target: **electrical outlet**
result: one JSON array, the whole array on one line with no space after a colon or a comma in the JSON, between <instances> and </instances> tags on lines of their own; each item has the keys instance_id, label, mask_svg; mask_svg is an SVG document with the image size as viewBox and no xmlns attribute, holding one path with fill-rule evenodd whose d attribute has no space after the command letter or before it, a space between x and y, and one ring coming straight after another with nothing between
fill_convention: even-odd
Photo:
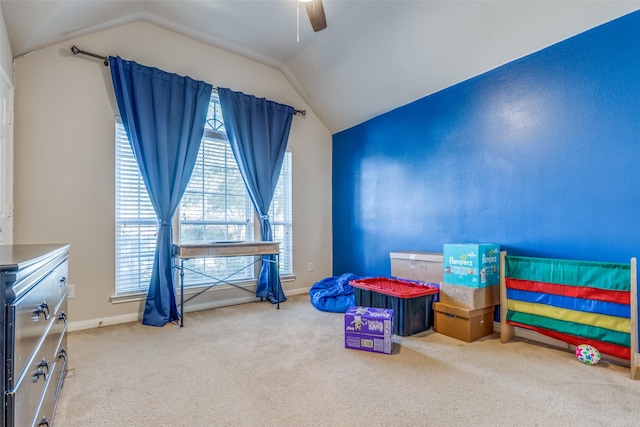
<instances>
[{"instance_id":1,"label":"electrical outlet","mask_svg":"<svg viewBox=\"0 0 640 427\"><path fill-rule=\"evenodd\" d=\"M308 265L308 272L313 272L314 270L314 264L313 262L309 262Z\"/></svg>"},{"instance_id":2,"label":"electrical outlet","mask_svg":"<svg viewBox=\"0 0 640 427\"><path fill-rule=\"evenodd\" d=\"M70 299L75 298L75 287L73 284L69 284L67 288L68 292L68 298Z\"/></svg>"}]
</instances>

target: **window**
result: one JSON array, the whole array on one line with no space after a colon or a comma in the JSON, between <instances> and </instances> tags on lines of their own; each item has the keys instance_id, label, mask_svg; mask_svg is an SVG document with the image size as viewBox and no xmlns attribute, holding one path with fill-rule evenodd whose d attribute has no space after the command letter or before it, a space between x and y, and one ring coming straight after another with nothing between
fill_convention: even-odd
<instances>
[{"instance_id":1,"label":"window","mask_svg":"<svg viewBox=\"0 0 640 427\"><path fill-rule=\"evenodd\" d=\"M288 150L285 154L278 183L270 208L269 216L272 228L273 240L281 243L280 246L280 273L289 275L293 274L293 261L292 257L293 253L292 242L292 155Z\"/></svg>"},{"instance_id":2,"label":"window","mask_svg":"<svg viewBox=\"0 0 640 427\"><path fill-rule=\"evenodd\" d=\"M210 113L201 145L191 178L181 202L179 214L180 243L202 244L225 241L247 241L254 240L253 208L225 132L218 102L212 101L209 108ZM201 258L190 260L185 266L185 286L201 285L211 281L205 276L189 270L197 270L217 279L240 281L253 279L255 275L253 268L244 268L252 261L253 257L220 257L218 258Z\"/></svg>"},{"instance_id":3,"label":"window","mask_svg":"<svg viewBox=\"0 0 640 427\"><path fill-rule=\"evenodd\" d=\"M116 294L121 294L146 290L151 276L157 236L157 218L147 192L120 117L116 117Z\"/></svg>"},{"instance_id":4,"label":"window","mask_svg":"<svg viewBox=\"0 0 640 427\"><path fill-rule=\"evenodd\" d=\"M178 213L178 234L181 243L207 243L221 241L250 241L259 236L253 208L227 139L218 99L215 92L211 99L205 131L191 178L184 195ZM134 292L146 292L151 274L156 242L157 220L120 118L116 119L116 295ZM280 274L292 274L291 152L285 154L279 181L270 210L274 240L281 242ZM230 281L243 281L256 279L254 268L244 268L252 258L229 257L189 260L188 268L204 272L209 276ZM185 268L185 286L196 286L205 284L211 281L205 276L191 272Z\"/></svg>"}]
</instances>

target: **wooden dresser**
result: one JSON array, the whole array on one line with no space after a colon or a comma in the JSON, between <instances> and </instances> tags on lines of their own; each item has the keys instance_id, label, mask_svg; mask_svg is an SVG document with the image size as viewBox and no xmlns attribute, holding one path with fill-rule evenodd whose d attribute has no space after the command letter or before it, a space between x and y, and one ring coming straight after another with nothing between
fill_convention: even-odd
<instances>
[{"instance_id":1,"label":"wooden dresser","mask_svg":"<svg viewBox=\"0 0 640 427\"><path fill-rule=\"evenodd\" d=\"M69 244L42 244L38 245L0 245L0 281L2 285L1 300L3 308L0 319L3 338L0 344L0 357L4 362L4 369L0 370L0 382L3 388L2 425L7 427L52 426L59 393L63 382L67 361L66 335L67 321L67 288Z\"/></svg>"}]
</instances>

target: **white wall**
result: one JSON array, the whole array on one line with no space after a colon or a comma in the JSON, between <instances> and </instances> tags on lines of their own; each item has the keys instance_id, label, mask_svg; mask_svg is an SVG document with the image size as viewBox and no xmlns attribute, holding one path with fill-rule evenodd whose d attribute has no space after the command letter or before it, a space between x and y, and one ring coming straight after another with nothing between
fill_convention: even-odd
<instances>
[{"instance_id":1,"label":"white wall","mask_svg":"<svg viewBox=\"0 0 640 427\"><path fill-rule=\"evenodd\" d=\"M2 9L0 7L0 78L3 78L9 83L13 84L13 80L12 63L13 63L12 52L10 46Z\"/></svg>"},{"instance_id":2,"label":"white wall","mask_svg":"<svg viewBox=\"0 0 640 427\"><path fill-rule=\"evenodd\" d=\"M2 11L0 8L0 244L12 244L13 232L12 210L13 204L13 103L14 93L12 52L10 46Z\"/></svg>"},{"instance_id":3,"label":"white wall","mask_svg":"<svg viewBox=\"0 0 640 427\"><path fill-rule=\"evenodd\" d=\"M69 301L70 328L75 329L136 319L144 301L134 301L114 304L110 299L114 294L114 169L114 115L117 111L108 68L99 60L71 53L70 48L74 43L81 49L103 55L118 55L125 59L208 82L215 86L226 87L307 110L307 117L294 116L289 142L293 157L293 197L294 271L297 280L282 283L288 295L307 290L313 283L332 274L331 223L331 135L279 71L248 59L179 35L145 22L136 22L48 47L16 59L15 126L15 243L40 243L67 242L71 244L70 265L70 284L75 285L75 298ZM209 300L218 304L252 296L246 292L220 290L198 298L198 303ZM314 263L314 272L306 272L309 261Z\"/></svg>"}]
</instances>

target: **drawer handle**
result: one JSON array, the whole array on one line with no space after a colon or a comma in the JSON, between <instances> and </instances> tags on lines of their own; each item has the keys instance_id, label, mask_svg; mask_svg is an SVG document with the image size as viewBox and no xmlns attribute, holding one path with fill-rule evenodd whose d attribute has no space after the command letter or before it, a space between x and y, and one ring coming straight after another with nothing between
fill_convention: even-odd
<instances>
[{"instance_id":1,"label":"drawer handle","mask_svg":"<svg viewBox=\"0 0 640 427\"><path fill-rule=\"evenodd\" d=\"M38 426L50 426L48 417L45 416L39 421Z\"/></svg>"},{"instance_id":2,"label":"drawer handle","mask_svg":"<svg viewBox=\"0 0 640 427\"><path fill-rule=\"evenodd\" d=\"M67 353L66 349L62 348L59 352L58 355L58 359L66 360L67 354Z\"/></svg>"},{"instance_id":3,"label":"drawer handle","mask_svg":"<svg viewBox=\"0 0 640 427\"><path fill-rule=\"evenodd\" d=\"M60 313L58 317L58 321L67 323L67 318L66 311L65 313L64 311Z\"/></svg>"},{"instance_id":4,"label":"drawer handle","mask_svg":"<svg viewBox=\"0 0 640 427\"><path fill-rule=\"evenodd\" d=\"M41 362L39 363L38 368L34 373L34 382L38 381L40 376L43 376L45 381L47 380L47 377L49 373L49 362L45 359L43 358ZM45 371L44 367L45 369L46 367L46 373Z\"/></svg>"},{"instance_id":5,"label":"drawer handle","mask_svg":"<svg viewBox=\"0 0 640 427\"><path fill-rule=\"evenodd\" d=\"M67 279L66 277L62 277L59 281L60 286L63 287L61 286L66 286L67 284Z\"/></svg>"},{"instance_id":6,"label":"drawer handle","mask_svg":"<svg viewBox=\"0 0 640 427\"><path fill-rule=\"evenodd\" d=\"M44 301L39 305L38 305L34 311L35 315L35 317L39 318L40 314L44 314L45 320L48 320L50 315L49 308L48 304Z\"/></svg>"}]
</instances>

